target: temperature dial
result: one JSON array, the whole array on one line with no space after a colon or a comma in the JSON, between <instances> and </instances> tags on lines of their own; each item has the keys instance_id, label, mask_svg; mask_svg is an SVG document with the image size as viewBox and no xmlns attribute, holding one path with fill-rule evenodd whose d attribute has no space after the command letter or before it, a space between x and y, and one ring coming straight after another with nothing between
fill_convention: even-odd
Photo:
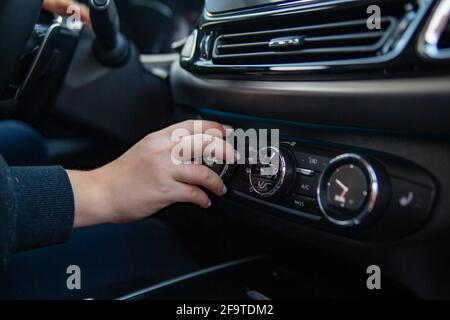
<instances>
[{"instance_id":1,"label":"temperature dial","mask_svg":"<svg viewBox=\"0 0 450 320\"><path fill-rule=\"evenodd\" d=\"M359 225L368 221L375 216L381 206L387 203L386 194L388 188L384 174L382 169L376 165L371 163L359 156L354 154L344 154L332 160L323 173L319 184L318 193L318 199L320 208L327 219L334 224L346 227L351 227Z\"/></svg>"},{"instance_id":2,"label":"temperature dial","mask_svg":"<svg viewBox=\"0 0 450 320\"><path fill-rule=\"evenodd\" d=\"M263 198L272 197L287 193L292 186L295 178L295 161L290 151L282 148L278 149L273 147L261 148L258 155L258 163L250 166L249 171L249 178L251 190Z\"/></svg>"}]
</instances>

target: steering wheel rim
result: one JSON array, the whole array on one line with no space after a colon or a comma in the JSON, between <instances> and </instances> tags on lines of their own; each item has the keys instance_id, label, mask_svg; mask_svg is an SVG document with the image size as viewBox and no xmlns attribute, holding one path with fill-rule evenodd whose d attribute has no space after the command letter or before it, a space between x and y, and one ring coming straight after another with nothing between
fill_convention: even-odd
<instances>
[{"instance_id":1,"label":"steering wheel rim","mask_svg":"<svg viewBox=\"0 0 450 320\"><path fill-rule=\"evenodd\" d=\"M23 52L39 16L42 6L42 0L0 0L0 89L0 94L11 83L17 70L20 57Z\"/></svg>"}]
</instances>

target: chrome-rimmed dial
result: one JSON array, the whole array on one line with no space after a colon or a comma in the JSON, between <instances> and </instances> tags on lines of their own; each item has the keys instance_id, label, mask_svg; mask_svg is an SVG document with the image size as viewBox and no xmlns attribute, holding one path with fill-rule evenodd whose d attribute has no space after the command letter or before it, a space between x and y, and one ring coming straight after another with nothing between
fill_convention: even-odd
<instances>
[{"instance_id":1,"label":"chrome-rimmed dial","mask_svg":"<svg viewBox=\"0 0 450 320\"><path fill-rule=\"evenodd\" d=\"M282 148L278 149L274 147L267 147L259 150L258 159L266 158L264 161L259 160L257 164L250 165L248 172L251 191L262 197L266 198L273 197L279 194L287 192L292 185L295 169L295 161L289 151Z\"/></svg>"},{"instance_id":2,"label":"chrome-rimmed dial","mask_svg":"<svg viewBox=\"0 0 450 320\"><path fill-rule=\"evenodd\" d=\"M344 227L354 227L365 223L373 215L376 208L385 200L380 195L380 178L385 177L378 168L365 159L358 155L354 154L343 154L331 160L329 165L324 171L321 176L317 193L319 206L323 214L327 220L336 225Z\"/></svg>"}]
</instances>

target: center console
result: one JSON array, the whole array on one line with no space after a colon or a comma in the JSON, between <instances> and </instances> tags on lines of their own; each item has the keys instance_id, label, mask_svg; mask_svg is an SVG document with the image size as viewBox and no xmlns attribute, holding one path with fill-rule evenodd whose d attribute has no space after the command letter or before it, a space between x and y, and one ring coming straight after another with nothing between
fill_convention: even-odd
<instances>
[{"instance_id":1,"label":"center console","mask_svg":"<svg viewBox=\"0 0 450 320\"><path fill-rule=\"evenodd\" d=\"M217 201L219 206L235 224L245 223L258 228L260 235L266 235L282 249L286 244L301 243L365 265L378 264L384 272L425 297L450 296L450 291L441 279L449 280L450 254L442 243L448 243L450 223L450 198L444 196L450 191L450 173L447 162L450 155L449 135L450 65L448 38L448 0L404 0L282 1L269 4L261 2L241 2L212 1L208 4L184 47L179 61L172 66L170 80L174 99L183 111L194 117L221 122L242 129L280 129L281 143L269 151L279 157L277 173L267 176L264 171L270 168L260 163L217 168L230 190L227 196ZM369 23L378 10L380 14L378 27Z\"/></svg>"}]
</instances>

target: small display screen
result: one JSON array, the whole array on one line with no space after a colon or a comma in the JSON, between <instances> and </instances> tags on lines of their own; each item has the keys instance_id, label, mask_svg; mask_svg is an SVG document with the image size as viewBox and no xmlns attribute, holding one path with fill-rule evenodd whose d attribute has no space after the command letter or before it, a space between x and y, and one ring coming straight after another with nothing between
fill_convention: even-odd
<instances>
[{"instance_id":1,"label":"small display screen","mask_svg":"<svg viewBox=\"0 0 450 320\"><path fill-rule=\"evenodd\" d=\"M208 12L213 13L223 13L228 11L232 11L242 9L249 8L276 3L288 2L292 2L293 0L289 1L285 0L206 0L206 8ZM309 0L304 0L307 1Z\"/></svg>"}]
</instances>

